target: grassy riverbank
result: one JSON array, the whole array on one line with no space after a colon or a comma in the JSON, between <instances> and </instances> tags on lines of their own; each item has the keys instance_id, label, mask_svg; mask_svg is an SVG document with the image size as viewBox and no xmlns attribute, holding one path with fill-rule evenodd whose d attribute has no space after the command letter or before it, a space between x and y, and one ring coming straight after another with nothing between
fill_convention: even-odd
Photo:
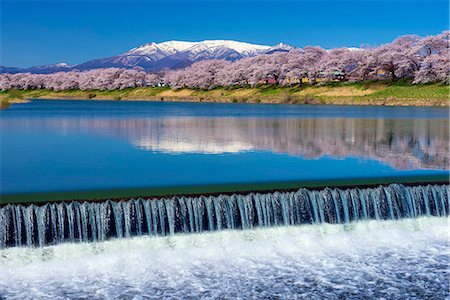
<instances>
[{"instance_id":1,"label":"grassy riverbank","mask_svg":"<svg viewBox=\"0 0 450 300\"><path fill-rule=\"evenodd\" d=\"M415 85L404 83L367 82L365 83L334 83L321 86L304 86L282 87L274 85L264 85L256 87L241 87L217 88L209 90L193 89L182 89L174 90L164 87L148 87L106 91L94 90L88 91L74 90L60 91L44 90L8 91L0 93L0 98L3 103L12 103L23 102L31 98L53 99L121 100L172 101L209 102L258 103L321 104L362 105L445 106L449 106L449 86L441 84Z\"/></svg>"}]
</instances>

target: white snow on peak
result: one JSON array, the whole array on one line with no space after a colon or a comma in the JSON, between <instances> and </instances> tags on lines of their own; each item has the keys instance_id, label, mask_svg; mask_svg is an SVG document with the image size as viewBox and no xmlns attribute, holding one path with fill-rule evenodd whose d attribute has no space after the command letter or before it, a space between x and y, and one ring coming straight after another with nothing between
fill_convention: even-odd
<instances>
[{"instance_id":1,"label":"white snow on peak","mask_svg":"<svg viewBox=\"0 0 450 300\"><path fill-rule=\"evenodd\" d=\"M267 50L269 51L274 50L280 50L289 51L294 49L295 48L287 44L283 43L280 43L274 46L270 47L271 48Z\"/></svg>"},{"instance_id":2,"label":"white snow on peak","mask_svg":"<svg viewBox=\"0 0 450 300\"><path fill-rule=\"evenodd\" d=\"M61 63L51 64L47 65L39 66L32 67L32 68L43 69L62 68L69 68L73 66L69 64L64 62L59 62Z\"/></svg>"},{"instance_id":3,"label":"white snow on peak","mask_svg":"<svg viewBox=\"0 0 450 300\"><path fill-rule=\"evenodd\" d=\"M57 63L53 66L62 67L70 67L70 65L64 62L59 62L61 63Z\"/></svg>"},{"instance_id":4,"label":"white snow on peak","mask_svg":"<svg viewBox=\"0 0 450 300\"><path fill-rule=\"evenodd\" d=\"M198 43L193 42L179 41L172 40L174 41L168 41L157 44L156 45L163 48L171 48L179 52L184 51L197 44Z\"/></svg>"},{"instance_id":5,"label":"white snow on peak","mask_svg":"<svg viewBox=\"0 0 450 300\"><path fill-rule=\"evenodd\" d=\"M154 42L142 45L138 47L131 49L123 55L145 55L149 56L154 55L165 57L163 56L173 55L186 50L195 45L196 44L191 42L175 41L167 41L169 42L158 43L154 43Z\"/></svg>"},{"instance_id":6,"label":"white snow on peak","mask_svg":"<svg viewBox=\"0 0 450 300\"><path fill-rule=\"evenodd\" d=\"M233 50L244 55L254 55L265 51L271 48L271 46L253 44L229 40L205 40L198 42L174 41L168 41L160 43L149 43L132 49L124 54L129 55L151 55L158 52L162 54L171 55L182 52L197 53L201 51L208 51L212 52L219 48L225 48Z\"/></svg>"},{"instance_id":7,"label":"white snow on peak","mask_svg":"<svg viewBox=\"0 0 450 300\"><path fill-rule=\"evenodd\" d=\"M173 40L159 43L153 42L139 46L117 56L103 59L103 65L108 64L130 67L140 65L149 69L153 66L156 69L175 68L179 65L188 65L194 62L206 59L223 59L231 61L247 57L279 51L288 51L294 48L283 43L273 46L262 45L230 40L207 40L195 42ZM98 66L98 61L93 61L94 66Z\"/></svg>"},{"instance_id":8,"label":"white snow on peak","mask_svg":"<svg viewBox=\"0 0 450 300\"><path fill-rule=\"evenodd\" d=\"M204 45L208 48L212 48L225 47L233 50L239 53L244 54L253 54L259 52L264 51L270 48L270 46L253 44L248 43L229 40L206 40L199 43Z\"/></svg>"}]
</instances>

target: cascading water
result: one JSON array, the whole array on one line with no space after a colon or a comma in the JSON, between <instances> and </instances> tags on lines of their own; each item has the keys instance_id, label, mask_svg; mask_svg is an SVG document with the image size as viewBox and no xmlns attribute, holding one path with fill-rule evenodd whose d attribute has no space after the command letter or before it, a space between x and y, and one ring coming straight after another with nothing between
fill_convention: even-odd
<instances>
[{"instance_id":1,"label":"cascading water","mask_svg":"<svg viewBox=\"0 0 450 300\"><path fill-rule=\"evenodd\" d=\"M119 201L89 202L68 202L24 205L10 204L0 207L0 248L12 246L25 246L56 244L63 242L76 242L103 241L110 237L122 238L138 235L170 235L176 232L188 233L229 229L249 229L255 227L285 226L303 224L317 224L321 223L342 224L372 219L380 220L408 218L415 218L421 216L449 216L449 185L406 186L393 184L374 188L367 188L310 190L302 188L295 192L253 193L245 195L234 194L230 195L188 197L180 196L158 199L135 199Z\"/></svg>"}]
</instances>

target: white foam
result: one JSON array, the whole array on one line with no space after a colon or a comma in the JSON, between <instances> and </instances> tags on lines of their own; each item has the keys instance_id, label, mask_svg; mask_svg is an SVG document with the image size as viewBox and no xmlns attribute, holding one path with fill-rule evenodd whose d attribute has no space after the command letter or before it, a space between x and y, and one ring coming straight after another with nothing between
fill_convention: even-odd
<instances>
[{"instance_id":1,"label":"white foam","mask_svg":"<svg viewBox=\"0 0 450 300\"><path fill-rule=\"evenodd\" d=\"M443 296L448 289L448 263L449 259L448 218L422 218L397 221L372 221L346 225L333 225L282 227L241 231L228 231L154 238L142 237L87 244L64 244L42 248L9 248L0 251L0 294L10 297L24 298L49 297L83 297L96 298L145 296L154 297L188 297L263 298L272 295L291 296L301 294L306 297L325 297L332 295L346 297L353 295L377 297L408 297Z\"/></svg>"}]
</instances>

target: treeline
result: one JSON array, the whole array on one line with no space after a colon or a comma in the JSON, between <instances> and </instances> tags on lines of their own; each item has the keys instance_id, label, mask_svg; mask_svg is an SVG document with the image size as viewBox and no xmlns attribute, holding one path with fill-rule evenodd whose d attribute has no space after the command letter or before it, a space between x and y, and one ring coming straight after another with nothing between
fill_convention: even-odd
<instances>
[{"instance_id":1,"label":"treeline","mask_svg":"<svg viewBox=\"0 0 450 300\"><path fill-rule=\"evenodd\" d=\"M146 73L142 68L126 69L111 68L86 71L59 72L52 74L32 74L28 73L8 74L0 74L0 90L16 89L89 90L95 89L104 90L121 89L137 87L167 85L173 88L209 88L219 86L243 86L270 83L282 85L305 84L318 84L331 81L348 81L385 80L396 81L402 79L415 83L450 82L449 44L450 30L437 35L422 38L415 35L402 36L390 43L376 48L338 48L330 50L310 46L288 52L280 52L243 59L233 62L221 60L208 60L195 63L185 69L164 71L156 74Z\"/></svg>"}]
</instances>

